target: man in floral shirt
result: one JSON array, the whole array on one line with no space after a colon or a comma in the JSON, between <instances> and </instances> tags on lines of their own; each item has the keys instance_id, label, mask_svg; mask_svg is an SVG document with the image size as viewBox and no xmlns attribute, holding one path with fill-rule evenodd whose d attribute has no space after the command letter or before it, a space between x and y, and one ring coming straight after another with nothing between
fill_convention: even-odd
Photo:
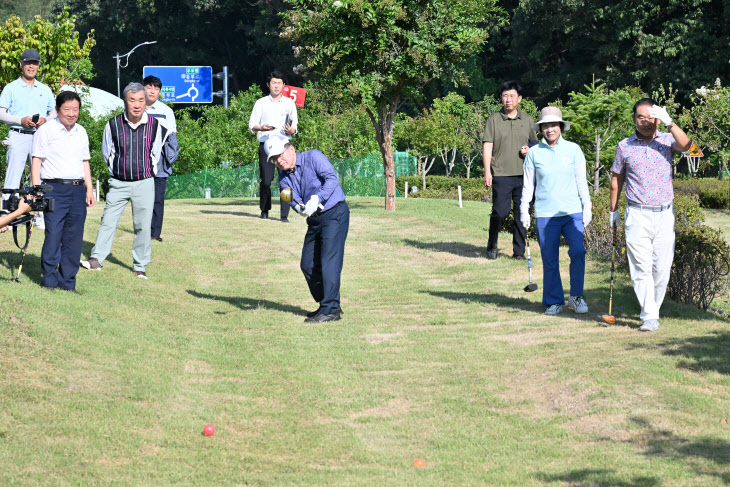
<instances>
[{"instance_id":1,"label":"man in floral shirt","mask_svg":"<svg viewBox=\"0 0 730 487\"><path fill-rule=\"evenodd\" d=\"M655 331L659 326L659 310L663 301L670 274L675 244L672 174L672 152L683 152L690 148L690 140L684 131L675 124L665 109L649 98L643 98L634 104L633 117L636 128L635 134L621 141L618 146L612 168L609 223L612 228L621 222L617 209L619 197L625 182L627 205L625 220L625 233L627 253L633 286L641 308L641 331ZM657 131L660 120L670 132Z\"/></svg>"}]
</instances>

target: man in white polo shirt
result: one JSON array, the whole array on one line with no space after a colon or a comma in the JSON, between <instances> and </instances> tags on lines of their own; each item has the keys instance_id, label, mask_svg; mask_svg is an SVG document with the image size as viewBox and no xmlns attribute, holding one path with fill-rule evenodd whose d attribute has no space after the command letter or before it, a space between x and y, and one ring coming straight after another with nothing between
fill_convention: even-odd
<instances>
[{"instance_id":1,"label":"man in white polo shirt","mask_svg":"<svg viewBox=\"0 0 730 487\"><path fill-rule=\"evenodd\" d=\"M77 123L81 102L80 97L73 91L63 91L56 98L57 118L51 119L39 129L33 138L31 176L33 185L42 183L51 185L52 189L47 195L55 201L55 210L45 214L45 239L41 254L42 286L51 290L57 288L79 294L76 290L76 279L82 250L84 227L88 207L93 206L94 200L89 162L90 157L88 136L84 128Z\"/></svg>"},{"instance_id":2,"label":"man in white polo shirt","mask_svg":"<svg viewBox=\"0 0 730 487\"><path fill-rule=\"evenodd\" d=\"M297 131L298 120L296 106L293 100L282 95L282 90L284 86L283 75L280 71L274 71L268 76L267 85L270 90L270 95L260 98L255 104L250 117L249 128L252 133L256 133L259 143L260 193L260 202L261 218L266 219L272 206L271 197L271 185L274 175L275 165L269 161L263 144L271 137L278 137L290 140ZM289 205L282 202L280 212L281 222L288 222Z\"/></svg>"}]
</instances>

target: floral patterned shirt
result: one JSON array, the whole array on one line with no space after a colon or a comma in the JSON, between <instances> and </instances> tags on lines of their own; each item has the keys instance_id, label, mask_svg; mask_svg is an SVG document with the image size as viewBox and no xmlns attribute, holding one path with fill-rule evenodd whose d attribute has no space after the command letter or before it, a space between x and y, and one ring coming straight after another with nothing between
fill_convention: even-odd
<instances>
[{"instance_id":1,"label":"floral patterned shirt","mask_svg":"<svg viewBox=\"0 0 730 487\"><path fill-rule=\"evenodd\" d=\"M644 205L665 205L671 202L674 196L672 182L672 156L675 140L672 134L657 131L655 135L649 142L640 138L635 134L621 141L618 145L611 172L625 175L625 192L627 201Z\"/></svg>"}]
</instances>

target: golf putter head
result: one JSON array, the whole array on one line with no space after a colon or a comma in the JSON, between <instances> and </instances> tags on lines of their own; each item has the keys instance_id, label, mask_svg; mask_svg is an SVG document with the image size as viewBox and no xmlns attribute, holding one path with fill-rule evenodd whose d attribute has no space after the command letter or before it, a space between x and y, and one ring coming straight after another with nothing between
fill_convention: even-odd
<instances>
[{"instance_id":1,"label":"golf putter head","mask_svg":"<svg viewBox=\"0 0 730 487\"><path fill-rule=\"evenodd\" d=\"M292 192L290 188L284 188L286 189L282 189L280 193L280 200L286 203L291 203L292 201Z\"/></svg>"},{"instance_id":2,"label":"golf putter head","mask_svg":"<svg viewBox=\"0 0 730 487\"><path fill-rule=\"evenodd\" d=\"M603 315L602 318L603 321L608 324L615 324L616 322L616 318L612 315Z\"/></svg>"},{"instance_id":3,"label":"golf putter head","mask_svg":"<svg viewBox=\"0 0 730 487\"><path fill-rule=\"evenodd\" d=\"M537 284L533 283L529 283L524 289L525 292L533 292L537 290L538 288Z\"/></svg>"}]
</instances>

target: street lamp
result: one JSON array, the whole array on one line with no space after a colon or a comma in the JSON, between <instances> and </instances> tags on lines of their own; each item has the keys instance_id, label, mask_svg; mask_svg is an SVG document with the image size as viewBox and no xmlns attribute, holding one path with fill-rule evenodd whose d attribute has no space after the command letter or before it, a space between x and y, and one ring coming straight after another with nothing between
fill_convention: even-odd
<instances>
[{"instance_id":1,"label":"street lamp","mask_svg":"<svg viewBox=\"0 0 730 487\"><path fill-rule=\"evenodd\" d=\"M117 89L117 93L119 98L121 98L120 81L120 67L125 69L128 65L129 56L133 53L135 49L143 45L153 44L158 41L147 41L149 42L144 42L136 46L126 54L119 56L121 55L117 52L116 56L113 56L116 60ZM120 66L120 58L126 58L126 62L124 66Z\"/></svg>"}]
</instances>

